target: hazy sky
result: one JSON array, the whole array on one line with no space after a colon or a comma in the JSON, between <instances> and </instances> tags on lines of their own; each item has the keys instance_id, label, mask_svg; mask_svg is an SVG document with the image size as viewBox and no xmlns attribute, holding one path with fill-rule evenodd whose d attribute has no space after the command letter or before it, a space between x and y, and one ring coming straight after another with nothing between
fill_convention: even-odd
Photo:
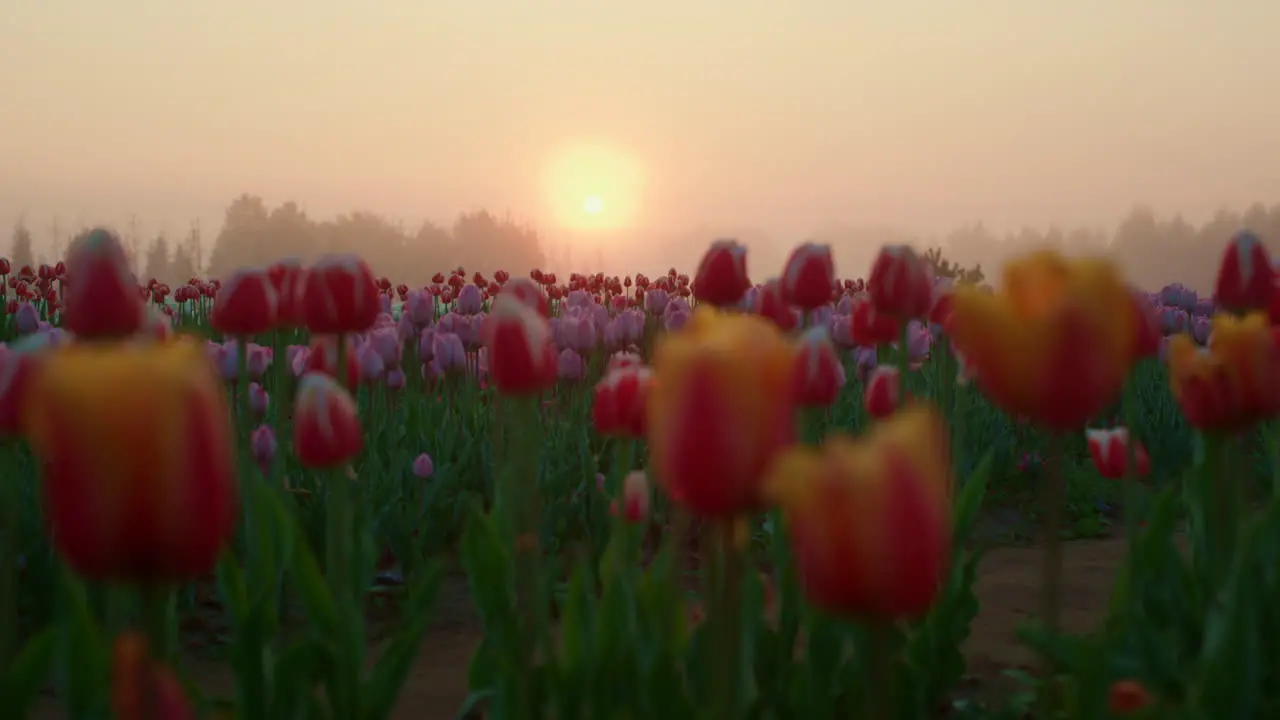
<instances>
[{"instance_id":1,"label":"hazy sky","mask_svg":"<svg viewBox=\"0 0 1280 720\"><path fill-rule=\"evenodd\" d=\"M1275 47L1280 5L1276 0L734 0L300 0L189 2L170 0L3 0L0 4L0 223L12 224L23 211L38 237L57 215L65 226L89 221L122 225L136 212L145 232L182 232L195 216L214 229L228 200L246 190L274 202L292 198L318 216L364 207L412 223L486 205L588 235L593 223L657 232L709 224L745 225L792 237L831 223L884 224L929 231L980 218L996 227L1115 222L1135 201L1198 218L1221 206L1280 200L1280 56ZM587 196L600 196L604 210L592 217L581 210Z\"/></svg>"}]
</instances>

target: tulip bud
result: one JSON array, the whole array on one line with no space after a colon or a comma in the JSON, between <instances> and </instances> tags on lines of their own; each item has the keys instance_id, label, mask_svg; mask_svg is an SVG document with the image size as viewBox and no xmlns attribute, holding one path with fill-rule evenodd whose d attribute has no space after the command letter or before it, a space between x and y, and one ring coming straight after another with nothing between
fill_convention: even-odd
<instances>
[{"instance_id":1,"label":"tulip bud","mask_svg":"<svg viewBox=\"0 0 1280 720\"><path fill-rule=\"evenodd\" d=\"M795 385L796 402L799 407L828 407L836 401L846 381L845 371L827 334L825 328L817 327L806 332L800 344L793 371L793 381Z\"/></svg>"},{"instance_id":2,"label":"tulip bud","mask_svg":"<svg viewBox=\"0 0 1280 720\"><path fill-rule=\"evenodd\" d=\"M767 483L767 493L782 508L802 589L812 604L840 617L885 621L920 617L928 611L946 578L951 554L951 471L946 429L941 415L934 409L922 406L903 409L859 439L829 435L821 448L794 446L777 459Z\"/></svg>"},{"instance_id":3,"label":"tulip bud","mask_svg":"<svg viewBox=\"0 0 1280 720\"><path fill-rule=\"evenodd\" d=\"M773 322L782 332L789 332L795 329L799 323L801 312L786 303L780 283L777 279L771 279L757 289L754 295L750 295L750 311Z\"/></svg>"},{"instance_id":4,"label":"tulip bud","mask_svg":"<svg viewBox=\"0 0 1280 720\"><path fill-rule=\"evenodd\" d=\"M210 318L212 327L225 335L236 336L250 336L268 332L274 328L277 320L277 295L270 280L263 271L246 269L235 272L223 283L216 296Z\"/></svg>"},{"instance_id":5,"label":"tulip bud","mask_svg":"<svg viewBox=\"0 0 1280 720\"><path fill-rule=\"evenodd\" d=\"M250 445L252 456L264 473L267 471L275 457L278 447L278 443L273 428L267 425L262 425L252 431L250 435Z\"/></svg>"},{"instance_id":6,"label":"tulip bud","mask_svg":"<svg viewBox=\"0 0 1280 720\"><path fill-rule=\"evenodd\" d=\"M1136 680L1127 679L1117 681L1111 685L1108 694L1108 709L1111 714L1120 717L1125 717L1139 714L1148 709L1153 702L1152 695L1142 683Z\"/></svg>"},{"instance_id":7,"label":"tulip bud","mask_svg":"<svg viewBox=\"0 0 1280 720\"><path fill-rule=\"evenodd\" d=\"M128 633L117 637L114 641L112 655L110 704L113 717L119 720L194 720L195 715L185 692L171 669L152 658L145 639L137 633Z\"/></svg>"},{"instance_id":8,"label":"tulip bud","mask_svg":"<svg viewBox=\"0 0 1280 720\"><path fill-rule=\"evenodd\" d=\"M693 292L698 301L719 307L729 307L738 303L751 284L748 278L746 259L747 249L735 240L726 239L713 242L701 260L693 282Z\"/></svg>"},{"instance_id":9,"label":"tulip bud","mask_svg":"<svg viewBox=\"0 0 1280 720\"><path fill-rule=\"evenodd\" d=\"M303 326L305 321L301 311L301 297L306 278L306 271L297 259L287 259L276 262L265 271L275 293L276 303L276 320L279 327L294 328Z\"/></svg>"},{"instance_id":10,"label":"tulip bud","mask_svg":"<svg viewBox=\"0 0 1280 720\"><path fill-rule=\"evenodd\" d=\"M422 479L431 478L434 473L434 466L431 456L426 453L422 453L414 459L412 466L412 472L415 477Z\"/></svg>"},{"instance_id":11,"label":"tulip bud","mask_svg":"<svg viewBox=\"0 0 1280 720\"><path fill-rule=\"evenodd\" d=\"M624 365L607 374L595 387L593 397L592 416L596 431L603 436L614 436L636 438L643 438L646 431L647 408L646 404L648 391L652 378L652 371L645 366Z\"/></svg>"},{"instance_id":12,"label":"tulip bud","mask_svg":"<svg viewBox=\"0 0 1280 720\"><path fill-rule=\"evenodd\" d=\"M360 424L355 403L350 394L325 373L309 372L300 379L294 409L293 445L295 452L303 466L314 468L332 468L348 463L363 450L363 431Z\"/></svg>"},{"instance_id":13,"label":"tulip bud","mask_svg":"<svg viewBox=\"0 0 1280 720\"><path fill-rule=\"evenodd\" d=\"M1259 237L1252 232L1245 230L1235 235L1227 245L1219 269L1215 289L1216 300L1220 306L1230 311L1241 313L1267 308L1273 291L1274 271L1268 250Z\"/></svg>"},{"instance_id":14,"label":"tulip bud","mask_svg":"<svg viewBox=\"0 0 1280 720\"><path fill-rule=\"evenodd\" d=\"M48 355L31 381L25 409L25 427L28 440L42 464L45 511L54 544L70 566L89 579L141 583L174 582L200 576L212 570L233 530L236 517L236 486L229 410L225 393L200 345L185 339L162 344L70 345Z\"/></svg>"},{"instance_id":15,"label":"tulip bud","mask_svg":"<svg viewBox=\"0 0 1280 720\"><path fill-rule=\"evenodd\" d=\"M266 414L269 407L269 395L258 382L254 382L249 385L248 389L249 407L253 413L260 416Z\"/></svg>"},{"instance_id":16,"label":"tulip bud","mask_svg":"<svg viewBox=\"0 0 1280 720\"><path fill-rule=\"evenodd\" d=\"M145 321L144 304L138 294L138 283L117 237L105 229L95 229L82 241L73 245L67 259L67 285L65 293L62 326L80 338L88 340L125 338L136 333Z\"/></svg>"},{"instance_id":17,"label":"tulip bud","mask_svg":"<svg viewBox=\"0 0 1280 720\"><path fill-rule=\"evenodd\" d=\"M663 336L655 349L653 369L654 379L648 398L648 445L661 482L671 497L701 517L727 518L762 507L760 488L764 473L776 454L792 441L795 432L793 370L795 349L772 324L753 315L725 313L700 306L682 332Z\"/></svg>"},{"instance_id":18,"label":"tulip bud","mask_svg":"<svg viewBox=\"0 0 1280 720\"><path fill-rule=\"evenodd\" d=\"M869 296L861 295L855 297L851 306L849 318L850 326L849 334L853 344L863 346L872 346L889 343L897 340L901 332L901 325L896 317L880 310L871 300Z\"/></svg>"},{"instance_id":19,"label":"tulip bud","mask_svg":"<svg viewBox=\"0 0 1280 720\"><path fill-rule=\"evenodd\" d=\"M782 295L787 304L809 311L827 304L831 300L834 271L834 266L830 246L811 243L805 243L796 247L787 260L781 283Z\"/></svg>"},{"instance_id":20,"label":"tulip bud","mask_svg":"<svg viewBox=\"0 0 1280 720\"><path fill-rule=\"evenodd\" d=\"M645 520L649 514L651 499L650 487L646 474L642 471L633 471L626 476L623 483L623 492L620 505L616 499L611 504L611 511L629 523L636 524Z\"/></svg>"},{"instance_id":21,"label":"tulip bud","mask_svg":"<svg viewBox=\"0 0 1280 720\"><path fill-rule=\"evenodd\" d=\"M882 364L875 367L867 381L864 396L864 407L869 416L876 419L882 419L888 417L896 411L901 401L900 378L899 368L893 365Z\"/></svg>"},{"instance_id":22,"label":"tulip bud","mask_svg":"<svg viewBox=\"0 0 1280 720\"><path fill-rule=\"evenodd\" d=\"M1099 474L1108 479L1122 479L1128 477L1141 477L1146 475L1150 468L1150 459L1144 447L1135 440L1131 439L1127 428L1122 427L1106 430L1086 430L1086 437L1092 461ZM1133 456L1133 468L1128 467L1131 451Z\"/></svg>"},{"instance_id":23,"label":"tulip bud","mask_svg":"<svg viewBox=\"0 0 1280 720\"><path fill-rule=\"evenodd\" d=\"M357 256L325 256L308 271L302 293L301 309L307 329L314 334L336 334L364 332L373 326L380 311L379 288L367 264Z\"/></svg>"},{"instance_id":24,"label":"tulip bud","mask_svg":"<svg viewBox=\"0 0 1280 720\"><path fill-rule=\"evenodd\" d=\"M556 377L557 359L547 321L515 297L503 293L495 301L483 329L489 358L489 377L500 393L510 396L534 394L554 384Z\"/></svg>"},{"instance_id":25,"label":"tulip bud","mask_svg":"<svg viewBox=\"0 0 1280 720\"><path fill-rule=\"evenodd\" d=\"M933 297L933 279L930 270L910 246L901 245L882 248L874 263L867 282L869 295L877 310L903 320L925 317L931 309Z\"/></svg>"}]
</instances>

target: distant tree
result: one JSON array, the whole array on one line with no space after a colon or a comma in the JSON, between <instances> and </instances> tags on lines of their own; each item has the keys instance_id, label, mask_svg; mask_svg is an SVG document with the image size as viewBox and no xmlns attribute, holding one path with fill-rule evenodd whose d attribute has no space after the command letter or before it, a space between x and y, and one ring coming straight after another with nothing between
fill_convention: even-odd
<instances>
[{"instance_id":1,"label":"distant tree","mask_svg":"<svg viewBox=\"0 0 1280 720\"><path fill-rule=\"evenodd\" d=\"M14 227L12 235L12 242L9 259L14 271L24 266L30 266L34 268L35 262L32 236L24 221L20 220Z\"/></svg>"},{"instance_id":2,"label":"distant tree","mask_svg":"<svg viewBox=\"0 0 1280 720\"><path fill-rule=\"evenodd\" d=\"M959 284L970 285L977 285L983 283L985 277L980 264L967 269L959 264L945 259L940 248L935 247L927 250L922 254L922 259L932 267L935 276L949 279Z\"/></svg>"},{"instance_id":3,"label":"distant tree","mask_svg":"<svg viewBox=\"0 0 1280 720\"><path fill-rule=\"evenodd\" d=\"M139 278L140 281L145 282L151 279L155 279L165 282L171 282L171 267L170 250L168 241L162 233L156 237L148 247L146 254L144 271Z\"/></svg>"},{"instance_id":4,"label":"distant tree","mask_svg":"<svg viewBox=\"0 0 1280 720\"><path fill-rule=\"evenodd\" d=\"M191 278L199 275L198 267L192 255L192 251L189 243L185 241L174 249L172 258L169 263L167 274L163 281L171 285L175 285L184 283Z\"/></svg>"}]
</instances>

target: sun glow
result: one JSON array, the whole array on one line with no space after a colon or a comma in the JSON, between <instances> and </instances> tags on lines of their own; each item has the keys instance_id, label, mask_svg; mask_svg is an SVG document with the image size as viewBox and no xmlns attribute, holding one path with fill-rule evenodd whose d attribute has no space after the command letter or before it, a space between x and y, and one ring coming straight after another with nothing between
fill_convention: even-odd
<instances>
[{"instance_id":1,"label":"sun glow","mask_svg":"<svg viewBox=\"0 0 1280 720\"><path fill-rule=\"evenodd\" d=\"M601 143L587 144L568 144L551 155L543 169L542 184L544 204L554 225L572 231L609 231L630 228L639 217L644 187L644 178L639 162L615 146Z\"/></svg>"}]
</instances>

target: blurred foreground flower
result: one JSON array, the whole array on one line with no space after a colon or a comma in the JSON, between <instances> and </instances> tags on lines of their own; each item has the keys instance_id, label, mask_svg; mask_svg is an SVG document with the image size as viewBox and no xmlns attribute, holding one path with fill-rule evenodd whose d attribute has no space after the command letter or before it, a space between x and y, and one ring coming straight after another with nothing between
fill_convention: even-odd
<instances>
[{"instance_id":1,"label":"blurred foreground flower","mask_svg":"<svg viewBox=\"0 0 1280 720\"><path fill-rule=\"evenodd\" d=\"M116 720L193 720L195 716L190 702L172 669L155 660L151 655L145 637L136 633L126 633L116 638L113 647L111 673L111 711Z\"/></svg>"},{"instance_id":2,"label":"blurred foreground flower","mask_svg":"<svg viewBox=\"0 0 1280 720\"><path fill-rule=\"evenodd\" d=\"M70 345L48 355L33 378L25 406L26 434L43 467L44 506L54 545L76 571L92 579L146 583L179 581L209 573L233 530L236 511L236 478L234 473L232 439L226 395L200 345L187 339L162 344Z\"/></svg>"},{"instance_id":3,"label":"blurred foreground flower","mask_svg":"<svg viewBox=\"0 0 1280 720\"><path fill-rule=\"evenodd\" d=\"M649 393L648 443L660 482L672 497L700 516L727 517L763 507L759 484L775 455L794 439L795 407L792 374L796 350L772 323L755 315L723 313L709 307L699 307L684 330L659 338L653 361L654 384Z\"/></svg>"},{"instance_id":4,"label":"blurred foreground flower","mask_svg":"<svg viewBox=\"0 0 1280 720\"><path fill-rule=\"evenodd\" d=\"M795 447L781 455L770 477L766 492L784 511L802 586L811 603L839 616L872 619L918 617L929 609L944 579L951 554L951 506L952 479L946 429L941 415L930 406L909 406L876 425L864 439L830 435L821 448Z\"/></svg>"},{"instance_id":5,"label":"blurred foreground flower","mask_svg":"<svg viewBox=\"0 0 1280 720\"><path fill-rule=\"evenodd\" d=\"M488 319L483 329L489 356L489 378L503 395L527 395L536 393L552 385L557 377L557 358L548 322L521 299L513 295L501 294L494 302Z\"/></svg>"},{"instance_id":6,"label":"blurred foreground flower","mask_svg":"<svg viewBox=\"0 0 1280 720\"><path fill-rule=\"evenodd\" d=\"M1187 334L1170 338L1168 350L1169 377L1174 397L1191 426L1204 430L1239 430L1280 413L1280 349L1266 313L1258 312L1242 318L1221 314L1213 319L1213 330L1207 347L1201 349Z\"/></svg>"},{"instance_id":7,"label":"blurred foreground flower","mask_svg":"<svg viewBox=\"0 0 1280 720\"><path fill-rule=\"evenodd\" d=\"M719 307L726 307L738 304L751 286L747 271L746 258L747 249L736 241L727 239L713 242L701 259L692 284L693 294L699 302Z\"/></svg>"},{"instance_id":8,"label":"blurred foreground flower","mask_svg":"<svg viewBox=\"0 0 1280 720\"><path fill-rule=\"evenodd\" d=\"M1009 414L1058 430L1079 429L1116 398L1139 352L1136 310L1130 291L1110 262L1097 259L1069 260L1052 251L1040 251L1013 262L1006 267L1000 293L988 293L973 287L958 287L955 292L951 331L953 341L987 397Z\"/></svg>"}]
</instances>

